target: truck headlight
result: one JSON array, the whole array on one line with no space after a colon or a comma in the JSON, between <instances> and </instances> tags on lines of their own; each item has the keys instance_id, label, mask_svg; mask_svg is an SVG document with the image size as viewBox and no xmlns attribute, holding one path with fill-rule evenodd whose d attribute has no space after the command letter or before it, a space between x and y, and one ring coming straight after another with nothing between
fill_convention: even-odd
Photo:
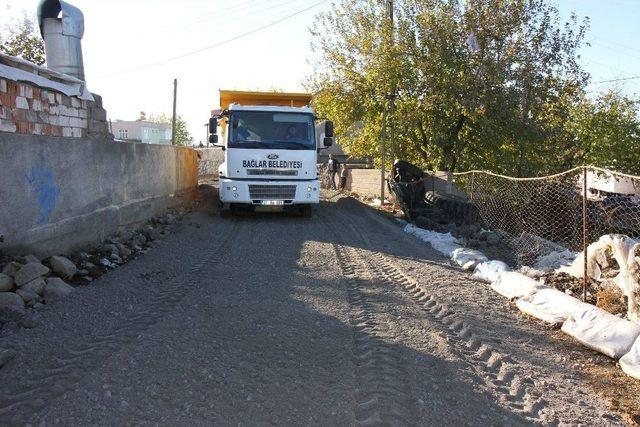
<instances>
[{"instance_id":1,"label":"truck headlight","mask_svg":"<svg viewBox=\"0 0 640 427\"><path fill-rule=\"evenodd\" d=\"M235 186L233 186L232 189L234 192L237 191L237 187Z\"/></svg>"},{"instance_id":2,"label":"truck headlight","mask_svg":"<svg viewBox=\"0 0 640 427\"><path fill-rule=\"evenodd\" d=\"M312 187L308 187L307 190L309 192L313 191L312 190Z\"/></svg>"}]
</instances>

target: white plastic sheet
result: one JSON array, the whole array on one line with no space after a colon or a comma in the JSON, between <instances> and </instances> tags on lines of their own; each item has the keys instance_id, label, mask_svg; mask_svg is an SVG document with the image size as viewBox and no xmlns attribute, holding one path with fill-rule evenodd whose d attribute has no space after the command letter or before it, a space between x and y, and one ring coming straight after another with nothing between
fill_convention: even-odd
<instances>
[{"instance_id":1,"label":"white plastic sheet","mask_svg":"<svg viewBox=\"0 0 640 427\"><path fill-rule=\"evenodd\" d=\"M640 379L640 337L638 337L635 342L630 351L620 358L619 363L623 371L628 375L637 379Z\"/></svg>"},{"instance_id":2,"label":"white plastic sheet","mask_svg":"<svg viewBox=\"0 0 640 427\"><path fill-rule=\"evenodd\" d=\"M497 280L491 284L492 289L505 297L510 299L528 297L541 289L545 288L544 282L533 279L517 272L508 271L500 273Z\"/></svg>"},{"instance_id":3,"label":"white plastic sheet","mask_svg":"<svg viewBox=\"0 0 640 427\"><path fill-rule=\"evenodd\" d=\"M431 244L434 249L446 256L450 258L455 250L461 248L462 246L458 240L449 233L440 233L430 230L426 230L415 226L411 224L407 224L404 228L405 232L412 234L424 241Z\"/></svg>"},{"instance_id":4,"label":"white plastic sheet","mask_svg":"<svg viewBox=\"0 0 640 427\"><path fill-rule=\"evenodd\" d=\"M640 335L640 326L632 322L622 319L599 308L588 304L579 305L562 326L562 331L571 336L584 345L615 359L619 358L629 352L635 341Z\"/></svg>"},{"instance_id":5,"label":"white plastic sheet","mask_svg":"<svg viewBox=\"0 0 640 427\"><path fill-rule=\"evenodd\" d=\"M587 249L587 275L597 281L605 280L602 275L601 265L607 262L608 254L612 255L619 267L619 271L614 281L628 298L629 306L627 315L630 320L640 324L640 284L638 280L640 269L640 257L635 255L640 252L640 242L623 235L604 235L596 242L589 245ZM584 278L584 254L580 253L570 266L560 268L558 271L567 273L578 278Z\"/></svg>"},{"instance_id":6,"label":"white plastic sheet","mask_svg":"<svg viewBox=\"0 0 640 427\"><path fill-rule=\"evenodd\" d=\"M542 289L531 295L520 299L516 302L517 307L524 313L548 323L553 324L563 323L581 306L586 304L581 301L562 292L556 289L548 288Z\"/></svg>"},{"instance_id":7,"label":"white plastic sheet","mask_svg":"<svg viewBox=\"0 0 640 427\"><path fill-rule=\"evenodd\" d=\"M466 248L458 248L452 252L451 258L453 262L462 267L465 271L469 271L474 269L480 263L489 261L487 257L481 252L477 250Z\"/></svg>"},{"instance_id":8,"label":"white plastic sheet","mask_svg":"<svg viewBox=\"0 0 640 427\"><path fill-rule=\"evenodd\" d=\"M488 261L482 262L476 266L473 275L475 278L491 283L497 280L500 273L505 272L510 270L507 264L501 261L492 260Z\"/></svg>"}]
</instances>

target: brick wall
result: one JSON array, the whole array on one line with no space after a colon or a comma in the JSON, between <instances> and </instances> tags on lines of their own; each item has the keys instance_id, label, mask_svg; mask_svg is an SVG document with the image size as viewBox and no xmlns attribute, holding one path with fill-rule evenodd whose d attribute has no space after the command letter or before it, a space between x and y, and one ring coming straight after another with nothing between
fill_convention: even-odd
<instances>
[{"instance_id":1,"label":"brick wall","mask_svg":"<svg viewBox=\"0 0 640 427\"><path fill-rule=\"evenodd\" d=\"M30 83L24 83L0 78L0 132L35 135L81 138L89 136L108 136L108 126L106 112L102 107L102 102L100 96L94 96L95 101L87 101L73 96L69 96L48 88L42 88Z\"/></svg>"}]
</instances>

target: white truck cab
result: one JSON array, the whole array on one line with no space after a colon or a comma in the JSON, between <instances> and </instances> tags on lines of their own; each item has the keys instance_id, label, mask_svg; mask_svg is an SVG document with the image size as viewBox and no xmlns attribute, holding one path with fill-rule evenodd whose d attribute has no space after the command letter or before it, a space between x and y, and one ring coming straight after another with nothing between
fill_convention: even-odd
<instances>
[{"instance_id":1,"label":"white truck cab","mask_svg":"<svg viewBox=\"0 0 640 427\"><path fill-rule=\"evenodd\" d=\"M311 107L303 106L258 105L267 98L273 105L273 94L253 92L251 98L256 105L241 105L234 102L209 120L210 141L225 150L225 160L219 169L219 194L223 214L231 214L239 207L249 207L257 211L280 211L297 209L306 217L312 216L312 206L319 203L320 185L317 174L317 160L320 149L331 146L333 139L333 124L325 120L316 125L317 119ZM245 100L248 92L243 92Z\"/></svg>"}]
</instances>

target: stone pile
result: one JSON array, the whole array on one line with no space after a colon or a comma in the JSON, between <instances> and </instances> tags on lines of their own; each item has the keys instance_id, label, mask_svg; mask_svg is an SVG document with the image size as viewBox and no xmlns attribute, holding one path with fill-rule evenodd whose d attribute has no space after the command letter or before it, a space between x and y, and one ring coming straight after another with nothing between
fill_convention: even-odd
<instances>
[{"instance_id":1,"label":"stone pile","mask_svg":"<svg viewBox=\"0 0 640 427\"><path fill-rule=\"evenodd\" d=\"M32 255L20 256L0 256L0 327L12 321L24 327L29 327L28 314L29 310L37 310L44 305L61 299L73 292L76 287L89 284L110 270L126 263L143 253L147 252L154 242L160 239L166 232L167 227L175 223L186 213L186 209L178 209L175 215L170 213L154 218L143 227L134 231L123 230L115 236L110 237L97 247L66 256L58 255L42 260Z\"/></svg>"}]
</instances>

